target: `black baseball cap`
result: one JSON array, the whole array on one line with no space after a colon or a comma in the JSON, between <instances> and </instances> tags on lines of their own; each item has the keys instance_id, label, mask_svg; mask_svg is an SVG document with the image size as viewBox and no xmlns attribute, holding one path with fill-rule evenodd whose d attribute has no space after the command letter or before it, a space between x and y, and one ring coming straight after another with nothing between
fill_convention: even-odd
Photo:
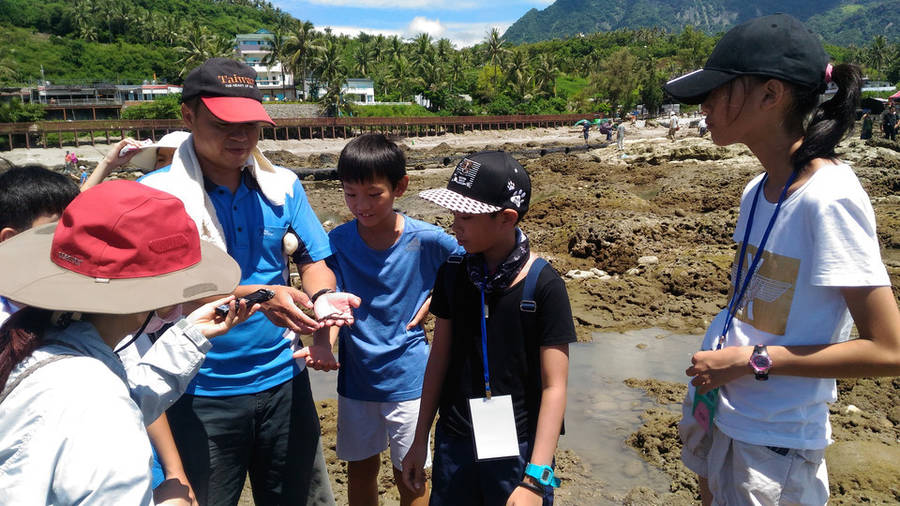
<instances>
[{"instance_id":1,"label":"black baseball cap","mask_svg":"<svg viewBox=\"0 0 900 506\"><path fill-rule=\"evenodd\" d=\"M737 77L744 75L756 75L776 78L808 88L824 90L826 69L829 59L818 37L798 20L790 15L780 13L750 20L729 30L716 45L703 68L672 80L664 85L664 90L677 100L687 104L701 104L710 92Z\"/></svg>"},{"instance_id":2,"label":"black baseball cap","mask_svg":"<svg viewBox=\"0 0 900 506\"><path fill-rule=\"evenodd\" d=\"M257 74L252 68L241 62L227 58L211 58L191 71L185 79L182 95L183 102L199 97L212 114L223 121L231 123L265 122L275 125L262 105L262 95L257 86L256 80Z\"/></svg>"},{"instance_id":3,"label":"black baseball cap","mask_svg":"<svg viewBox=\"0 0 900 506\"><path fill-rule=\"evenodd\" d=\"M483 151L466 156L457 165L445 189L432 189L421 192L419 196L449 210L469 214L482 214L495 212L505 209L516 210L521 218L529 208L531 188L530 178L520 163L505 151Z\"/></svg>"}]
</instances>

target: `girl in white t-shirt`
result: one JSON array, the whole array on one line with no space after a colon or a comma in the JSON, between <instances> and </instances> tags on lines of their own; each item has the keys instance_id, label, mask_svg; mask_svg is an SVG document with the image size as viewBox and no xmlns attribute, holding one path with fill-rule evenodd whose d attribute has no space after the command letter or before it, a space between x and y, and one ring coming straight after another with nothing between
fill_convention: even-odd
<instances>
[{"instance_id":1,"label":"girl in white t-shirt","mask_svg":"<svg viewBox=\"0 0 900 506\"><path fill-rule=\"evenodd\" d=\"M783 13L751 20L730 30L716 46L703 69L668 82L664 88L685 104L702 104L713 141L718 145L743 143L754 153L766 171L748 184L744 191L734 237L737 247L729 305L715 318L686 373L693 377L679 430L684 445L683 462L699 475L703 504L824 504L829 496L823 449L832 441L827 404L836 400L835 377L900 376L900 316L880 254L871 202L851 169L835 158L834 148L852 125L861 83L859 68L849 65L831 66L819 40L797 20ZM839 90L829 101L819 104L827 83L834 82ZM861 338L848 340L854 321Z\"/></svg>"}]
</instances>

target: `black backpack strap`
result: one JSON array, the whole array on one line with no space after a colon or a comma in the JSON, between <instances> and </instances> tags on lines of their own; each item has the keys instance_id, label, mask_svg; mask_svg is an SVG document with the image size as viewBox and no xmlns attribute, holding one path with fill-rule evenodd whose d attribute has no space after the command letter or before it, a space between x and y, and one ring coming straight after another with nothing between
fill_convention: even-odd
<instances>
[{"instance_id":1,"label":"black backpack strap","mask_svg":"<svg viewBox=\"0 0 900 506\"><path fill-rule=\"evenodd\" d=\"M537 311L537 306L534 295L540 273L550 264L543 258L537 256L533 262L526 277L522 297L520 304L520 311L525 312L533 313Z\"/></svg>"},{"instance_id":2,"label":"black backpack strap","mask_svg":"<svg viewBox=\"0 0 900 506\"><path fill-rule=\"evenodd\" d=\"M446 261L447 266L445 272L445 287L448 301L452 304L454 299L453 298L455 287L456 278L458 270L464 259L464 255L453 254L448 257Z\"/></svg>"}]
</instances>

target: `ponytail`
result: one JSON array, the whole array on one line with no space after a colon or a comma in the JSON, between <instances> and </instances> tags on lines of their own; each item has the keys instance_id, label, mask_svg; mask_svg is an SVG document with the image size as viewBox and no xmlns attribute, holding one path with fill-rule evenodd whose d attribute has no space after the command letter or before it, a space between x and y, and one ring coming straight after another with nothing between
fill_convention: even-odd
<instances>
[{"instance_id":1,"label":"ponytail","mask_svg":"<svg viewBox=\"0 0 900 506\"><path fill-rule=\"evenodd\" d=\"M4 388L12 370L42 344L44 334L50 323L51 311L32 307L26 307L13 314L0 328L0 391Z\"/></svg>"},{"instance_id":2,"label":"ponytail","mask_svg":"<svg viewBox=\"0 0 900 506\"><path fill-rule=\"evenodd\" d=\"M795 171L801 171L815 158L835 158L835 148L853 124L861 93L861 73L858 66L849 64L841 64L833 67L831 78L838 88L836 94L829 100L819 104L821 89L795 88L794 103L790 116L802 129L802 122L809 117L805 130L803 143L792 156L792 161Z\"/></svg>"}]
</instances>

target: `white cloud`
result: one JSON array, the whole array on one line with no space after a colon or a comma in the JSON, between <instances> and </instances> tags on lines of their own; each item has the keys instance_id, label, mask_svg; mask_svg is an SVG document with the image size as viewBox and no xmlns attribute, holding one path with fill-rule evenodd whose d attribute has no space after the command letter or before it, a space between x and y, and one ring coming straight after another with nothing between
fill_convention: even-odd
<instances>
[{"instance_id":1,"label":"white cloud","mask_svg":"<svg viewBox=\"0 0 900 506\"><path fill-rule=\"evenodd\" d=\"M407 32L414 35L421 33L426 33L434 38L441 38L446 30L445 26L441 24L440 20L431 20L421 16L416 16L409 24L407 28Z\"/></svg>"},{"instance_id":2,"label":"white cloud","mask_svg":"<svg viewBox=\"0 0 900 506\"><path fill-rule=\"evenodd\" d=\"M443 9L458 10L468 10L484 7L479 2L467 0L307 0L309 3L314 4L339 7L379 8L402 9L418 9L439 10Z\"/></svg>"},{"instance_id":3,"label":"white cloud","mask_svg":"<svg viewBox=\"0 0 900 506\"><path fill-rule=\"evenodd\" d=\"M435 39L446 38L458 49L480 43L485 39L491 28L497 27L501 34L512 24L508 22L458 23L442 23L438 20L432 20L422 17L416 17L408 24L406 29L401 30L374 29L362 27L330 25L316 26L317 30L324 30L327 26L336 34L354 37L363 32L373 35L396 36L406 39L410 39L421 33L427 33Z\"/></svg>"},{"instance_id":4,"label":"white cloud","mask_svg":"<svg viewBox=\"0 0 900 506\"><path fill-rule=\"evenodd\" d=\"M447 31L444 36L452 41L457 48L470 46L482 42L487 36L492 28L497 28L501 36L512 23L510 22L477 22L475 23L446 23Z\"/></svg>"}]
</instances>

